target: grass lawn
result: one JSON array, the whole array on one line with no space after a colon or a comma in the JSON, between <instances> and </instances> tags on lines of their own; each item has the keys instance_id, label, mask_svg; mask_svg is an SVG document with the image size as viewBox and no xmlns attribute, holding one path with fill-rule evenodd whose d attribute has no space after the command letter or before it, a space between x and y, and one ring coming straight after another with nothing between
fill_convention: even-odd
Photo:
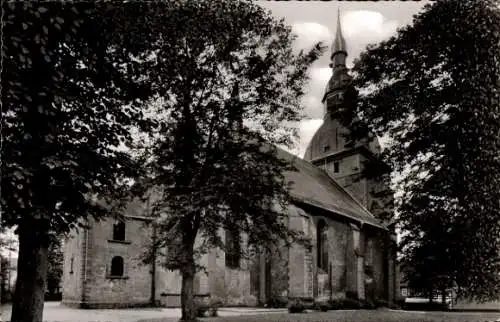
<instances>
[{"instance_id":1,"label":"grass lawn","mask_svg":"<svg viewBox=\"0 0 500 322\"><path fill-rule=\"evenodd\" d=\"M213 318L208 318L198 319L202 322L299 322L327 322L331 321L340 322L449 322L486 322L495 321L500 318L500 313L440 312L411 312L380 310L359 310L357 311L342 311L314 312L295 314L278 314L256 315L232 316ZM165 322L169 320L154 319L156 320L142 320L139 322Z\"/></svg>"}]
</instances>

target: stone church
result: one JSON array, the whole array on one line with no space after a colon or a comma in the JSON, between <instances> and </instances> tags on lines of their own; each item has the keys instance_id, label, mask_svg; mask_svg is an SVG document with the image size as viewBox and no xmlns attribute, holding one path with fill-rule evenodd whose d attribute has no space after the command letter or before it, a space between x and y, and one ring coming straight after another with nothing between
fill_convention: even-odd
<instances>
[{"instance_id":1,"label":"stone church","mask_svg":"<svg viewBox=\"0 0 500 322\"><path fill-rule=\"evenodd\" d=\"M350 296L366 299L380 299L392 302L397 298L396 236L392 227L381 219L391 211L386 205L392 198L387 178L378 181L360 178L366 160L376 160L379 149L378 144L363 142L347 142L344 135L346 131L332 115L349 85L350 79L346 65L347 51L339 20L331 54L332 76L326 88L323 100L325 111L324 122L312 139L302 160L280 149L279 156L292 162L296 170L285 173L287 180L293 183L292 192L293 202L287 210L290 229L300 229L313 240L311 248L298 245L277 251L275 255L257 254L251 259L242 259L237 252L226 253L215 248L199 260L207 271L197 273L195 280L195 296L215 298L228 306L250 306L263 305L281 299L312 299L320 297L340 298ZM180 306L181 274L177 271L166 270L160 263L142 264L141 254L153 236L147 215L147 205L132 201L125 212L125 222L110 220L91 223L88 228L73 232L64 245L63 300L64 305L86 308L104 308L147 305L153 303L169 307ZM227 242L232 237L221 230Z\"/></svg>"}]
</instances>

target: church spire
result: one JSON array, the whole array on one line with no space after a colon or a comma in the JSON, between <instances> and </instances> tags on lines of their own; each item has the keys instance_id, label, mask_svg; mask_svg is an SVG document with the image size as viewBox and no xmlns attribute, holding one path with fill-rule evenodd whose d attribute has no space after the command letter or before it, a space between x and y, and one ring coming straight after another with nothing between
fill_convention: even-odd
<instances>
[{"instance_id":1,"label":"church spire","mask_svg":"<svg viewBox=\"0 0 500 322\"><path fill-rule=\"evenodd\" d=\"M340 15L340 10L338 10L336 35L331 48L331 61L330 66L332 69L332 75L327 85L322 101L325 105L325 117L330 114L331 111L335 110L342 101L343 94L351 79L346 66L346 61L347 53L346 42L343 36Z\"/></svg>"},{"instance_id":2,"label":"church spire","mask_svg":"<svg viewBox=\"0 0 500 322\"><path fill-rule=\"evenodd\" d=\"M338 9L337 23L337 27L336 34L334 41L331 48L332 53L331 55L331 59L332 63L330 67L345 66L345 59L347 55L346 43L342 33L342 30L340 16L340 9Z\"/></svg>"}]
</instances>

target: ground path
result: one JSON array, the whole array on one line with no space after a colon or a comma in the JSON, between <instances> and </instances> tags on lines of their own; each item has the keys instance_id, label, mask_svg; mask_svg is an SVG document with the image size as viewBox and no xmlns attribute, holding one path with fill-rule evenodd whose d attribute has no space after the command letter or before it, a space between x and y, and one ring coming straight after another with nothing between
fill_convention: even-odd
<instances>
[{"instance_id":1,"label":"ground path","mask_svg":"<svg viewBox=\"0 0 500 322\"><path fill-rule=\"evenodd\" d=\"M288 314L285 309L232 308L224 308L219 311L220 318L203 318L204 322L324 322L328 321L349 322L448 322L487 322L500 321L500 313L468 312L418 312L396 311L386 309L374 310L355 310L320 312L310 312L302 314ZM180 315L180 309L154 308L107 310L86 310L69 308L62 305L58 302L45 302L44 321L51 322L158 322L178 322ZM10 321L11 306L2 306L2 321Z\"/></svg>"},{"instance_id":2,"label":"ground path","mask_svg":"<svg viewBox=\"0 0 500 322\"><path fill-rule=\"evenodd\" d=\"M49 322L135 322L141 320L160 320L166 322L177 322L182 314L180 308L148 308L126 309L117 309L113 310L107 309L95 309L87 310L70 308L60 304L60 302L46 302L44 306L44 311L43 320ZM286 309L269 309L247 308L225 308L220 310L219 316L223 317L266 313L266 314L286 312ZM2 309L0 322L10 321L11 309L11 305L5 305L1 307Z\"/></svg>"}]
</instances>

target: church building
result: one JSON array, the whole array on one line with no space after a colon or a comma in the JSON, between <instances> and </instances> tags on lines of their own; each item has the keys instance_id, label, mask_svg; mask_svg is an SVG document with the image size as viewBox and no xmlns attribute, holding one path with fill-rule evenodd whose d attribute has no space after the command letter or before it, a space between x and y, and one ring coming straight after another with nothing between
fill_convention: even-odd
<instances>
[{"instance_id":1,"label":"church building","mask_svg":"<svg viewBox=\"0 0 500 322\"><path fill-rule=\"evenodd\" d=\"M392 194L388 185L388 176L382 179L367 179L360 175L369 161L377 160L379 145L370 141L348 142L343 134L347 131L334 116L334 111L341 104L344 94L351 84L346 63L347 51L339 20L332 49L331 58L332 76L326 88L323 100L325 111L323 123L311 141L302 159L279 149L279 156L291 162L296 171L286 171L285 176L292 185L291 193L293 200L287 210L290 229L302 230L311 240L312 247L297 245L277 250L275 254L254 254L251 259L243 259L237 251L225 253L215 248L201 258L200 263L207 269L197 273L195 279L195 296L220 300L227 306L250 306L265 305L277 300L356 297L360 299L395 301L398 295L396 259L396 234L385 220L390 217ZM125 221L117 222L112 219L90 223L88 228L75 230L64 244L63 304L83 308L109 308L139 306L153 303L168 307L180 307L181 272L167 270L158 262L147 264L142 263L143 252L154 236L148 216L148 204L131 202L125 212ZM230 233L221 232L227 242L232 239Z\"/></svg>"}]
</instances>

